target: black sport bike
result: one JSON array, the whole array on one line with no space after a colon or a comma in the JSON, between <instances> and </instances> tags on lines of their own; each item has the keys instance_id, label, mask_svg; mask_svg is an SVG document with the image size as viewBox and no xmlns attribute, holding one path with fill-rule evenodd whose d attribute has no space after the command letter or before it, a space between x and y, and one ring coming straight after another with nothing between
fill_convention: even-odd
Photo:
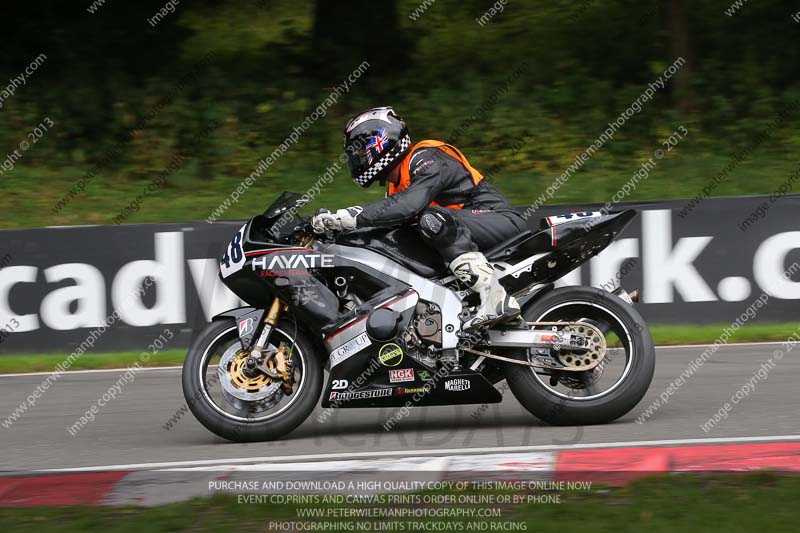
<instances>
[{"instance_id":1,"label":"black sport bike","mask_svg":"<svg viewBox=\"0 0 800 533\"><path fill-rule=\"evenodd\" d=\"M183 391L192 412L207 429L231 441L274 440L292 431L312 413L321 395L323 408L378 407L498 403L503 398L495 386L505 379L517 400L534 415L552 424L582 425L608 423L629 412L644 396L654 375L655 351L647 326L633 305L637 295L618 288L612 292L581 286L554 288L553 283L607 247L636 215L636 211L574 213L542 219L538 227L522 233L484 253L497 270L501 284L519 300L523 315L513 321L464 332L461 325L476 309L479 297L448 272L437 252L424 246L413 227L371 228L315 237L308 219L297 215L297 209L306 203L300 195L285 192L268 209L239 228L220 262L220 276L225 285L249 305L219 314L193 341L183 367Z\"/></svg>"}]
</instances>

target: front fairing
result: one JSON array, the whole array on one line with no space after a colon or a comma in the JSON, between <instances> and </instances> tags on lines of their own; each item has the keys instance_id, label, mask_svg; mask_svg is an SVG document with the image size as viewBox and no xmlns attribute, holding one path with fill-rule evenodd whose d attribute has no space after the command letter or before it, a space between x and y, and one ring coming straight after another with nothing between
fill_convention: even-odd
<instances>
[{"instance_id":1,"label":"front fairing","mask_svg":"<svg viewBox=\"0 0 800 533\"><path fill-rule=\"evenodd\" d=\"M320 253L313 248L304 248L290 245L265 242L256 239L261 235L257 228L259 221L257 217L241 227L229 245L220 263L220 278L227 287L249 305L259 308L268 308L276 296L289 305L299 318L309 325L321 328L337 320L339 306L337 296L317 277L319 270L334 268L333 255Z\"/></svg>"}]
</instances>

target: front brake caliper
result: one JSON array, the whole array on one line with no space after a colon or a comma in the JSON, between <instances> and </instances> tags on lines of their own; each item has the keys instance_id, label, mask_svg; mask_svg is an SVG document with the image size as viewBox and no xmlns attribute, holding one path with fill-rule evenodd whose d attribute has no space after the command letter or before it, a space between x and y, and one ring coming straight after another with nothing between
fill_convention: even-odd
<instances>
[{"instance_id":1,"label":"front brake caliper","mask_svg":"<svg viewBox=\"0 0 800 533\"><path fill-rule=\"evenodd\" d=\"M278 374L282 381L282 386L286 395L290 395L293 391L294 379L294 372L290 347L283 343L282 343L274 355L272 359L275 365L274 369Z\"/></svg>"}]
</instances>

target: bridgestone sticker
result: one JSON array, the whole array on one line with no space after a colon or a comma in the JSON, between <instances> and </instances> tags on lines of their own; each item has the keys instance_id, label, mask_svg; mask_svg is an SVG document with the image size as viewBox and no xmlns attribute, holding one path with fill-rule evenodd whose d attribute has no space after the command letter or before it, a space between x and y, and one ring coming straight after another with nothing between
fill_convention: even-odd
<instances>
[{"instance_id":1,"label":"bridgestone sticker","mask_svg":"<svg viewBox=\"0 0 800 533\"><path fill-rule=\"evenodd\" d=\"M372 344L366 332L365 332L346 342L332 351L330 357L331 367L335 366L339 364Z\"/></svg>"},{"instance_id":2,"label":"bridgestone sticker","mask_svg":"<svg viewBox=\"0 0 800 533\"><path fill-rule=\"evenodd\" d=\"M350 400L369 399L390 396L393 391L389 387L384 389L380 389L363 391L349 391L341 392L333 391L330 395L330 400Z\"/></svg>"},{"instance_id":3,"label":"bridgestone sticker","mask_svg":"<svg viewBox=\"0 0 800 533\"><path fill-rule=\"evenodd\" d=\"M247 335L253 331L254 327L254 320L251 316L251 318L247 318L239 322L238 326L239 332L240 337Z\"/></svg>"}]
</instances>

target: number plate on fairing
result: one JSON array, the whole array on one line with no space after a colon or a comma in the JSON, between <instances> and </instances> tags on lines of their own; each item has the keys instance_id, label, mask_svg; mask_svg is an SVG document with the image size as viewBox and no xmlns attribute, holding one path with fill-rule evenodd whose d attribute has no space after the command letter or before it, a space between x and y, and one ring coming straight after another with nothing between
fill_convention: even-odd
<instances>
[{"instance_id":1,"label":"number plate on fairing","mask_svg":"<svg viewBox=\"0 0 800 533\"><path fill-rule=\"evenodd\" d=\"M598 217L602 216L602 212L576 212L567 214L546 217L545 220L550 227L565 223L571 221Z\"/></svg>"},{"instance_id":2,"label":"number plate on fairing","mask_svg":"<svg viewBox=\"0 0 800 533\"><path fill-rule=\"evenodd\" d=\"M232 274L241 270L245 263L246 259L243 248L243 242L245 238L246 229L248 224L244 224L238 231L228 246L224 255L220 262L220 271L223 278L226 278Z\"/></svg>"}]
</instances>

